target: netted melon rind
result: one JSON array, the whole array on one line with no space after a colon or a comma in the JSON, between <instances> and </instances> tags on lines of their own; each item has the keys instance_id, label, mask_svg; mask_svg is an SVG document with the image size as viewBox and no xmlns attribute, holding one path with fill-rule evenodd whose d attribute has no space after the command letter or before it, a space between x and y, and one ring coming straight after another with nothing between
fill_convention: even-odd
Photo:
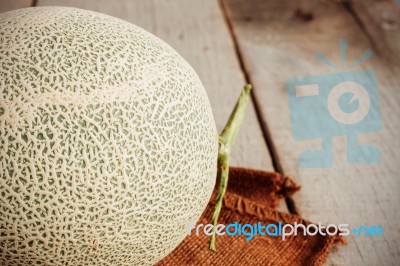
<instances>
[{"instance_id":1,"label":"netted melon rind","mask_svg":"<svg viewBox=\"0 0 400 266\"><path fill-rule=\"evenodd\" d=\"M155 263L175 248L187 233L187 223L198 219L206 205L215 182L217 151L217 132L206 93L195 72L175 51L159 39L128 22L94 12L71 8L45 7L22 9L0 14L0 213L0 265L145 265Z\"/></svg>"}]
</instances>

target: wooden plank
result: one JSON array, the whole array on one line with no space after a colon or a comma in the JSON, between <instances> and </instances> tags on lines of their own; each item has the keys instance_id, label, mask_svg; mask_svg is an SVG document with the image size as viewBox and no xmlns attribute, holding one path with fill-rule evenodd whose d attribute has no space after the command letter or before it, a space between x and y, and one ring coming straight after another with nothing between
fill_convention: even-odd
<instances>
[{"instance_id":1,"label":"wooden plank","mask_svg":"<svg viewBox=\"0 0 400 266\"><path fill-rule=\"evenodd\" d=\"M16 9L28 7L32 6L33 2L33 0L4 0L0 1L0 13Z\"/></svg>"},{"instance_id":2,"label":"wooden plank","mask_svg":"<svg viewBox=\"0 0 400 266\"><path fill-rule=\"evenodd\" d=\"M333 168L323 169L298 168L298 157L304 150L320 147L320 140L294 141L292 137L286 83L288 79L305 76L315 76L329 73L334 74L342 69L331 69L317 60L315 55L317 51L323 52L335 63L341 61L338 42L340 38L348 38L347 58L349 62L354 62L364 51L373 46L350 12L338 1L288 1L276 0L264 1L260 0L250 1L230 0L222 2L231 22L248 75L255 86L256 97L261 106L261 112L268 124L277 152L278 159L286 173L295 176L303 188L294 198L302 216L313 221L320 221L324 223L348 223L351 227L381 225L384 229L384 236L348 236L348 245L333 252L327 264L336 265L397 265L400 260L400 235L397 222L400 218L398 208L400 201L398 190L400 186L400 169L398 165L400 158L399 120L400 110L399 70L384 57L376 55L362 63L358 68L343 70L348 71L371 68L375 70L378 80L381 113L384 127L378 132L359 135L359 141L378 147L382 154L381 164L348 164L346 160L346 137L335 137L333 143ZM326 111L326 104L322 103L309 113L310 115ZM332 128L324 128L328 131Z\"/></svg>"},{"instance_id":3,"label":"wooden plank","mask_svg":"<svg viewBox=\"0 0 400 266\"><path fill-rule=\"evenodd\" d=\"M374 0L352 0L348 2L347 6L359 20L359 24L370 38L376 48L376 52L382 57L385 57L385 60L397 65L400 60L400 0L394 0L380 1Z\"/></svg>"},{"instance_id":4,"label":"wooden plank","mask_svg":"<svg viewBox=\"0 0 400 266\"><path fill-rule=\"evenodd\" d=\"M151 32L164 40L180 53L193 67L200 77L208 93L218 128L220 131L224 125L245 82L238 63L229 34L218 7L215 1L200 2L195 0L189 1L184 0L176 1L127 1L89 0L83 1L63 0L57 2L60 6L72 6L96 11L112 15L131 22ZM254 108L250 107L234 148L232 161L233 165L272 170L271 160L255 115ZM52 5L53 1L39 0L38 6Z\"/></svg>"}]
</instances>

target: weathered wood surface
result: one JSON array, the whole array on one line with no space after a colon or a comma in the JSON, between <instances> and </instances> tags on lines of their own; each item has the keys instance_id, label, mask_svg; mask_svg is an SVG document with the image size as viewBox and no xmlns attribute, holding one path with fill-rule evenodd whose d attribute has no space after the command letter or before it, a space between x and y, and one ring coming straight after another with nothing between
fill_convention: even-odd
<instances>
[{"instance_id":1,"label":"weathered wood surface","mask_svg":"<svg viewBox=\"0 0 400 266\"><path fill-rule=\"evenodd\" d=\"M374 45L369 41L371 37L382 51L387 43L392 52L384 51L393 57L398 56L399 43L391 42L393 36L389 34L365 36L365 28L361 27L346 6L337 1L284 1L278 0L264 1L260 0L252 1L226 0L224 6L231 23L249 77L254 85L257 98L261 104L262 114L268 124L280 163L286 173L294 176L302 184L302 190L293 197L302 216L311 220L326 223L349 223L352 227L380 225L384 228L384 236L368 236L358 237L350 236L348 246L333 252L327 264L336 265L398 265L400 258L400 237L398 223L400 216L398 210L400 199L398 190L400 186L399 172L400 150L399 128L400 102L400 82L398 68L382 52L362 63L360 67L346 71L371 68L375 70L379 83L380 105L383 122L383 129L377 133L359 134L359 141L379 147L382 154L382 161L379 165L361 164L347 164L346 159L346 137L335 137L333 143L334 166L329 169L300 169L297 164L297 159L301 152L311 148L318 148L320 140L302 141L294 141L291 135L291 128L288 101L285 85L287 79L304 76L313 76L340 71L324 65L315 58L316 52L321 51L335 63L341 61L338 42L340 38L348 38L347 59L353 63L363 52ZM322 103L320 109L313 112L326 112ZM366 15L360 14L359 18L365 19ZM400 17L399 8L395 13ZM364 12L360 7L356 12ZM367 22L363 25L369 30Z\"/></svg>"},{"instance_id":2,"label":"weathered wood surface","mask_svg":"<svg viewBox=\"0 0 400 266\"><path fill-rule=\"evenodd\" d=\"M21 8L28 7L32 6L33 2L33 0L0 0L0 13L12 10Z\"/></svg>"},{"instance_id":3,"label":"weathered wood surface","mask_svg":"<svg viewBox=\"0 0 400 266\"><path fill-rule=\"evenodd\" d=\"M353 11L356 17L358 17L360 26L373 44L374 47L379 56L399 67L400 57L400 0L387 0L383 1L373 0L350 0L349 4Z\"/></svg>"}]
</instances>

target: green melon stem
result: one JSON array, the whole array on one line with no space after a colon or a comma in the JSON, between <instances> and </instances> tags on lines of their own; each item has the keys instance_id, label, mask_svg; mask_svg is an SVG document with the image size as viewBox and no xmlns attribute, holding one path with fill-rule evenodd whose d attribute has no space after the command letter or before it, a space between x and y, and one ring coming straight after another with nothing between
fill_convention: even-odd
<instances>
[{"instance_id":1,"label":"green melon stem","mask_svg":"<svg viewBox=\"0 0 400 266\"><path fill-rule=\"evenodd\" d=\"M216 227L218 223L218 220L222 206L224 196L226 192L228 182L229 172L229 168L231 149L233 145L236 138L238 132L241 126L247 107L250 97L250 92L252 87L250 84L246 84L243 89L230 116L228 121L219 137L218 166L218 173L220 181L218 191L214 212L212 218L213 229L209 245L209 249L216 252Z\"/></svg>"}]
</instances>

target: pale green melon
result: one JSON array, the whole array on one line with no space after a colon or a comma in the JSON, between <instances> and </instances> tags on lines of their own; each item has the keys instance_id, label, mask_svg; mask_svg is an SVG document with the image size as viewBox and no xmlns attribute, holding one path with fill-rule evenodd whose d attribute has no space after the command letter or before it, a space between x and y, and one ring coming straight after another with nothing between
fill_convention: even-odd
<instances>
[{"instance_id":1,"label":"pale green melon","mask_svg":"<svg viewBox=\"0 0 400 266\"><path fill-rule=\"evenodd\" d=\"M145 265L157 262L175 248L186 235L188 222L197 220L207 204L215 182L218 148L218 137L209 102L201 82L191 67L170 47L159 39L130 23L102 14L78 9L57 7L23 9L0 14L0 213L0 265Z\"/></svg>"}]
</instances>

